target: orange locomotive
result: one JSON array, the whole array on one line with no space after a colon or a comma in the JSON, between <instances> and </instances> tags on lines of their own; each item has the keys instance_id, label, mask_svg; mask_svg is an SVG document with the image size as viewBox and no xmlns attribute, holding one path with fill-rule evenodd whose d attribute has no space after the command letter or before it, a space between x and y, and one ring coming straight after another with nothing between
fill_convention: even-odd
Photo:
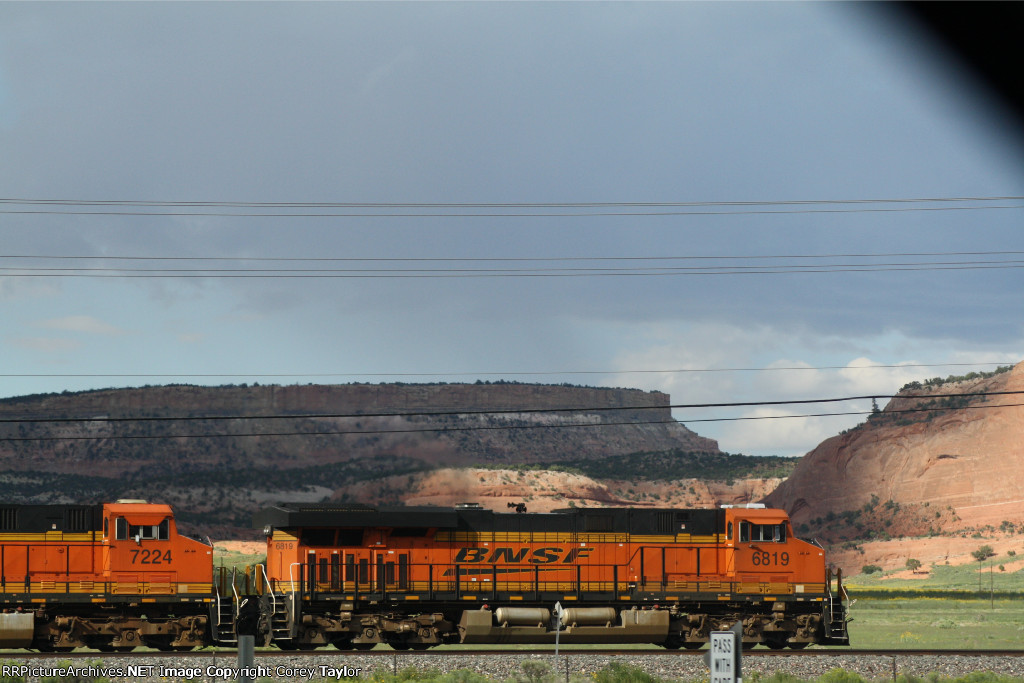
<instances>
[{"instance_id":1,"label":"orange locomotive","mask_svg":"<svg viewBox=\"0 0 1024 683\"><path fill-rule=\"evenodd\" d=\"M422 649L442 643L541 643L559 641L567 643L656 643L668 648L699 647L709 640L709 633L742 621L744 645L801 648L811 643L848 644L844 593L839 576L832 577L820 546L794 538L787 513L761 506L731 507L715 510L636 509L568 509L546 514L497 514L472 504L455 508L376 508L354 505L285 504L259 512L253 520L268 535L266 572L261 587L260 640L288 649L333 645L341 649L367 649L382 641L397 649Z\"/></svg>"},{"instance_id":2,"label":"orange locomotive","mask_svg":"<svg viewBox=\"0 0 1024 683\"><path fill-rule=\"evenodd\" d=\"M165 649L185 649L210 642L210 627L218 622L217 597L213 587L212 546L178 534L171 507L140 501L123 501L97 505L0 505L0 647L29 647L46 651L88 646L101 650L128 650L140 644Z\"/></svg>"}]
</instances>

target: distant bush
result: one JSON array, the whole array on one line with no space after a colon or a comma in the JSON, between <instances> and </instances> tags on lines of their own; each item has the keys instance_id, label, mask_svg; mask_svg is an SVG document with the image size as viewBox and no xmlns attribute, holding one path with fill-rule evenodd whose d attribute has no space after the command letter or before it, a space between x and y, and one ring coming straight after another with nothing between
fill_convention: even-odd
<instances>
[{"instance_id":1,"label":"distant bush","mask_svg":"<svg viewBox=\"0 0 1024 683\"><path fill-rule=\"evenodd\" d=\"M864 565L861 570L863 574L868 575L876 573L879 573L883 571L881 567L876 565Z\"/></svg>"}]
</instances>

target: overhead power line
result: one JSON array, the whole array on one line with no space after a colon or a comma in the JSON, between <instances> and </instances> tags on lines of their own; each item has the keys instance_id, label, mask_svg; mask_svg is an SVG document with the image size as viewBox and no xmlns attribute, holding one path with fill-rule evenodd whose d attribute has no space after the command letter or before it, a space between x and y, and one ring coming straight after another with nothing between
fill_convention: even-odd
<instances>
[{"instance_id":1,"label":"overhead power line","mask_svg":"<svg viewBox=\"0 0 1024 683\"><path fill-rule=\"evenodd\" d=\"M630 412L635 411L779 406L784 405L807 405L896 398L894 394L874 394L830 398L763 401L720 402L658 405L548 407L542 408L517 408L486 410L443 410L284 414L248 415L119 417L106 416L82 418L0 418L0 424L114 423L141 423L164 422L269 420L394 418L409 417L467 417L563 413ZM925 394L908 397L915 400L926 399L973 398L1024 394L1024 390L1008 391Z\"/></svg>"},{"instance_id":2,"label":"overhead power line","mask_svg":"<svg viewBox=\"0 0 1024 683\"><path fill-rule=\"evenodd\" d=\"M0 198L0 206L33 208L0 208L0 213L15 214L133 216L167 216L319 218L350 217L426 218L435 217L453 218L651 216L896 212L917 211L964 211L1024 208L1024 204L1006 204L1024 200L1024 196L1007 195L983 197L947 197L808 200L652 202L289 202L201 201L112 200L25 198Z\"/></svg>"},{"instance_id":3,"label":"overhead power line","mask_svg":"<svg viewBox=\"0 0 1024 683\"><path fill-rule=\"evenodd\" d=\"M339 372L333 373L312 372L270 373L0 373L1 378L209 378L236 379L290 378L417 377L512 377L596 375L671 374L802 371L818 371L833 370L864 371L878 369L1003 366L1012 365L1013 361L980 361L971 363L908 363L853 366L787 366L765 367L703 368L647 369L619 370L573 370L457 372L376 372L354 373Z\"/></svg>"},{"instance_id":4,"label":"overhead power line","mask_svg":"<svg viewBox=\"0 0 1024 683\"><path fill-rule=\"evenodd\" d=\"M676 420L655 420L622 422L528 425L482 425L458 427L431 427L404 429L368 429L303 432L294 431L225 433L145 435L14 437L0 437L0 441L21 442L56 441L98 441L219 438L302 437L395 434L432 433L539 429L596 428L614 426L633 426L655 424L683 424ZM874 411L848 411L837 413L821 413L786 415L748 416L686 420L690 423L788 419L818 417L837 417L873 414ZM964 409L989 409L1024 406L1024 402L998 405L970 405L955 407L933 407L886 410L886 415Z\"/></svg>"},{"instance_id":5,"label":"overhead power line","mask_svg":"<svg viewBox=\"0 0 1024 683\"><path fill-rule=\"evenodd\" d=\"M5 260L20 262L13 265L0 265L0 277L81 278L302 278L483 278L606 277L742 275L760 275L814 273L1011 269L1024 268L1024 259L1004 258L963 258L974 255L966 252L949 252L944 260L876 260L900 255L817 256L783 257L747 256L713 257L594 257L492 259L401 259L285 259L189 257L175 257L176 261L275 262L298 262L301 267L281 268L255 267L209 267L175 268L158 267L19 264L27 260L59 260L166 261L170 258L69 256L53 257L16 255L0 257L0 264ZM336 262L372 262L376 267L312 267L308 264L329 261ZM699 259L702 263L713 258L715 265L678 265ZM474 264L478 267L456 267L440 265L445 262ZM1020 255L1024 252L984 252L1001 256ZM797 259L801 262L773 263L768 260ZM422 267L406 267L412 261L430 264ZM493 264L503 261L516 265L500 267ZM634 265L638 260L653 265ZM905 258L925 256L908 254Z\"/></svg>"}]
</instances>

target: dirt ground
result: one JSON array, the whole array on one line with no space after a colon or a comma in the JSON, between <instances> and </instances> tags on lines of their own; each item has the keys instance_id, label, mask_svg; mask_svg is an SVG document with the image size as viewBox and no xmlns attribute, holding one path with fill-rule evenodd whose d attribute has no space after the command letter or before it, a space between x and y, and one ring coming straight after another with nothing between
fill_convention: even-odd
<instances>
[{"instance_id":1,"label":"dirt ground","mask_svg":"<svg viewBox=\"0 0 1024 683\"><path fill-rule=\"evenodd\" d=\"M216 549L228 552L236 552L248 555L260 555L266 553L266 544L262 542L252 541L218 541L214 544Z\"/></svg>"},{"instance_id":2,"label":"dirt ground","mask_svg":"<svg viewBox=\"0 0 1024 683\"><path fill-rule=\"evenodd\" d=\"M1023 557L1003 564L1008 572L1024 568L1024 538L1017 536L999 536L976 538L965 536L941 536L925 538L909 538L870 542L862 545L863 554L856 550L840 550L831 552L830 562L843 570L845 574L857 574L864 565L876 565L887 571L904 567L908 558L918 559L922 564L921 571L926 571L930 566L940 564L961 565L976 561L970 554L985 544L990 546L997 555L1005 555L1011 549ZM922 578L924 574L914 574L908 570L892 576L895 578Z\"/></svg>"}]
</instances>

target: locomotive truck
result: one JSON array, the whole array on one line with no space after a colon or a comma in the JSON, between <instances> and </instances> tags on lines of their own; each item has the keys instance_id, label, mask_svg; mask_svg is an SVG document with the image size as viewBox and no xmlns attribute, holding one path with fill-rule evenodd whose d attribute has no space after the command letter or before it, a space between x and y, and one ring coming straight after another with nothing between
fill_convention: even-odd
<instances>
[{"instance_id":1,"label":"locomotive truck","mask_svg":"<svg viewBox=\"0 0 1024 683\"><path fill-rule=\"evenodd\" d=\"M451 508L292 503L265 508L254 516L254 525L266 534L267 561L234 574L214 567L211 544L178 534L170 506L124 501L99 505L0 505L0 646L55 650L89 647L105 651L129 650L139 645L167 649L234 645L241 634L254 634L260 644L289 649L369 649L383 642L396 649L424 649L444 643L549 643L631 643L653 643L669 648L698 648L708 641L710 632L743 623L743 645L801 648L811 644L848 644L846 600L840 573L830 571L821 547L795 538L786 512L754 506L701 510L616 508L566 509L548 513L496 513L471 503Z\"/></svg>"}]
</instances>

